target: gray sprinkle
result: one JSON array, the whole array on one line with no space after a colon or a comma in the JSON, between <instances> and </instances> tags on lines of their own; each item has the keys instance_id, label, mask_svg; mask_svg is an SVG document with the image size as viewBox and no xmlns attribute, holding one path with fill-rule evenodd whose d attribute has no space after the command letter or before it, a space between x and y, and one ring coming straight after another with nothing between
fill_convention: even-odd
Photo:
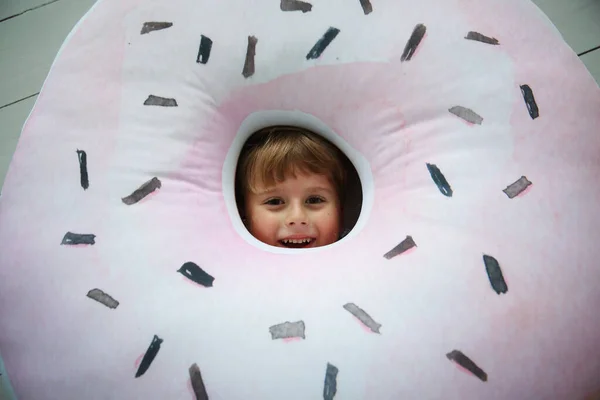
<instances>
[{"instance_id":1,"label":"gray sprinkle","mask_svg":"<svg viewBox=\"0 0 600 400\"><path fill-rule=\"evenodd\" d=\"M374 332L379 334L381 330L379 330L382 325L378 323L367 313L362 309L353 303L348 303L343 306L344 310L345 309L361 321L365 325L371 329Z\"/></svg>"},{"instance_id":2,"label":"gray sprinkle","mask_svg":"<svg viewBox=\"0 0 600 400\"><path fill-rule=\"evenodd\" d=\"M517 181L513 183L503 190L504 193L511 199L517 196L525 190L532 184L525 176L520 177Z\"/></svg>"},{"instance_id":3,"label":"gray sprinkle","mask_svg":"<svg viewBox=\"0 0 600 400\"><path fill-rule=\"evenodd\" d=\"M291 322L287 321L284 323L272 326L269 329L273 340L278 339L294 338L298 337L304 339L305 339L305 325L303 321Z\"/></svg>"},{"instance_id":4,"label":"gray sprinkle","mask_svg":"<svg viewBox=\"0 0 600 400\"><path fill-rule=\"evenodd\" d=\"M481 125L483 121L483 118L471 109L460 106L454 106L448 110L453 114L466 121L474 124Z\"/></svg>"},{"instance_id":5,"label":"gray sprinkle","mask_svg":"<svg viewBox=\"0 0 600 400\"><path fill-rule=\"evenodd\" d=\"M93 289L88 292L87 297L93 299L111 309L115 309L119 306L119 302L114 299L113 297L99 289Z\"/></svg>"},{"instance_id":6,"label":"gray sprinkle","mask_svg":"<svg viewBox=\"0 0 600 400\"><path fill-rule=\"evenodd\" d=\"M145 100L144 105L146 106L150 106L173 107L178 107L178 105L177 101L173 98L165 98L157 96L152 95L148 95L150 96Z\"/></svg>"}]
</instances>

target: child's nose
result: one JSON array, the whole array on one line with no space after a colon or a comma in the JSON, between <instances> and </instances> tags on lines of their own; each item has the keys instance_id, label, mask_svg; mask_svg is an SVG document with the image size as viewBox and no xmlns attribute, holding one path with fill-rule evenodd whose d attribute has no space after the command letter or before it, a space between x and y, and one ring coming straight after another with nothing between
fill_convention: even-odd
<instances>
[{"instance_id":1,"label":"child's nose","mask_svg":"<svg viewBox=\"0 0 600 400\"><path fill-rule=\"evenodd\" d=\"M289 212L287 216L287 221L286 221L288 225L307 225L307 216L304 208L300 205L293 205L289 207Z\"/></svg>"}]
</instances>

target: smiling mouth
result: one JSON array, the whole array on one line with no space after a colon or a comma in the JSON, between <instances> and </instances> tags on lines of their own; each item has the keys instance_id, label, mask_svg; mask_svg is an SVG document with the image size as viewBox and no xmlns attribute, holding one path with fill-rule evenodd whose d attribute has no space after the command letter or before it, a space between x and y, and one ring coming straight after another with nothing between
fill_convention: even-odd
<instances>
[{"instance_id":1,"label":"smiling mouth","mask_svg":"<svg viewBox=\"0 0 600 400\"><path fill-rule=\"evenodd\" d=\"M305 248L310 246L317 239L311 238L305 238L301 239L287 239L279 240L279 243L283 246L289 248Z\"/></svg>"}]
</instances>

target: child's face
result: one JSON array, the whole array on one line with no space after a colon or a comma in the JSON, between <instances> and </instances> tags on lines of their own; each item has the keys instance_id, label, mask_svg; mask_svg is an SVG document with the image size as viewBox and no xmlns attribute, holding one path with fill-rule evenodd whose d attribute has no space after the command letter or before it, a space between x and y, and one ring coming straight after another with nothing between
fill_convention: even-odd
<instances>
[{"instance_id":1,"label":"child's face","mask_svg":"<svg viewBox=\"0 0 600 400\"><path fill-rule=\"evenodd\" d=\"M273 246L293 248L304 248L324 246L338 241L340 229L340 206L338 196L331 182L326 176L309 173L297 173L295 177L291 176L269 188L259 186L257 193L250 192L246 193L245 202L248 228L252 235L263 242Z\"/></svg>"}]
</instances>

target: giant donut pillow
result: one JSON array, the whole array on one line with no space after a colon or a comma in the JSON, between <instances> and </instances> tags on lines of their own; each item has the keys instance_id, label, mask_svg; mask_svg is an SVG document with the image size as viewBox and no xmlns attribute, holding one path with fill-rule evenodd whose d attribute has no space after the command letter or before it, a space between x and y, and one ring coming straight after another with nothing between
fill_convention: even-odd
<instances>
[{"instance_id":1,"label":"giant donut pillow","mask_svg":"<svg viewBox=\"0 0 600 400\"><path fill-rule=\"evenodd\" d=\"M530 1L456 0L345 0L199 1L100 1L71 34L56 61L24 129L0 198L0 347L17 398L32 399L582 399L600 390L600 281L599 258L600 91L585 68L540 11ZM244 141L259 128L278 124L302 126L325 136L346 153L360 176L362 203L358 220L350 233L334 245L308 250L276 249L257 241L245 229L236 210L233 183L237 158Z\"/></svg>"}]
</instances>

